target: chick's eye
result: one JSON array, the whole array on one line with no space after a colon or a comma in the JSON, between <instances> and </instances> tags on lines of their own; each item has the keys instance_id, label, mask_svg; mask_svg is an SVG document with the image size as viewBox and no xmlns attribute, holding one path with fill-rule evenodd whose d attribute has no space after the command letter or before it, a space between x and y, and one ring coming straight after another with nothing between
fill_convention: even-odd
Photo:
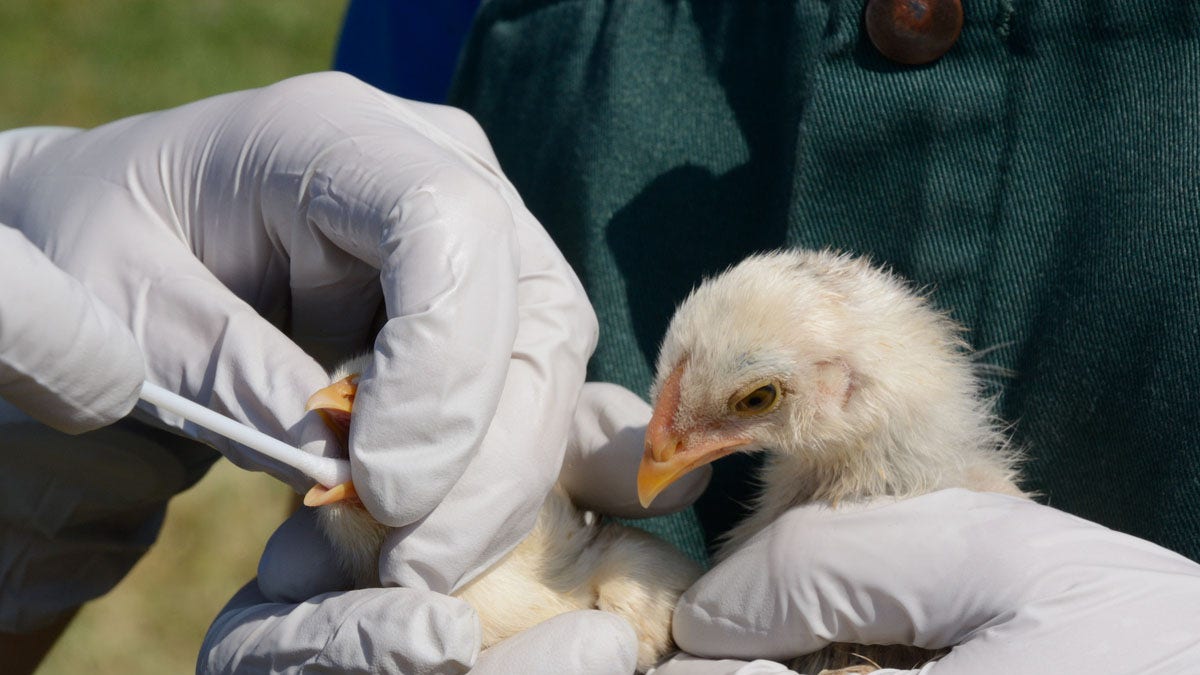
<instances>
[{"instance_id":1,"label":"chick's eye","mask_svg":"<svg viewBox=\"0 0 1200 675\"><path fill-rule=\"evenodd\" d=\"M747 393L735 396L731 406L735 414L747 416L764 414L775 407L779 398L778 388L773 382L757 386Z\"/></svg>"}]
</instances>

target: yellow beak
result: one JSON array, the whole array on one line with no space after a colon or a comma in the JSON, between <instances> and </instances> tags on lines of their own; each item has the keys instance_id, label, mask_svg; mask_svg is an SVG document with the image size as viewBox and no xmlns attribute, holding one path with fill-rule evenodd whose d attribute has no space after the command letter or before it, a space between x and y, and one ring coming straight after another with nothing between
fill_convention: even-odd
<instances>
[{"instance_id":1,"label":"yellow beak","mask_svg":"<svg viewBox=\"0 0 1200 675\"><path fill-rule=\"evenodd\" d=\"M333 383L319 390L308 399L306 406L306 411L317 411L326 424L337 436L342 443L343 447L348 447L348 432L359 375L355 373Z\"/></svg>"},{"instance_id":2,"label":"yellow beak","mask_svg":"<svg viewBox=\"0 0 1200 675\"><path fill-rule=\"evenodd\" d=\"M648 507L658 495L678 479L694 469L737 451L741 447L749 443L749 439L737 438L719 438L690 447L674 437L669 437L653 443L648 439L647 448L639 467L637 482L639 501L644 508Z\"/></svg>"},{"instance_id":3,"label":"yellow beak","mask_svg":"<svg viewBox=\"0 0 1200 675\"><path fill-rule=\"evenodd\" d=\"M347 501L361 504L354 485L351 480L330 488L326 488L320 484L315 485L304 495L303 504L309 507L321 506L342 501Z\"/></svg>"},{"instance_id":4,"label":"yellow beak","mask_svg":"<svg viewBox=\"0 0 1200 675\"><path fill-rule=\"evenodd\" d=\"M679 433L674 424L680 398L680 382L686 365L681 363L668 378L659 394L646 435L645 450L638 472L637 483L639 501L644 508L648 507L659 494L679 478L694 469L734 452L740 447L749 444L749 439L737 437L725 437L717 433Z\"/></svg>"},{"instance_id":5,"label":"yellow beak","mask_svg":"<svg viewBox=\"0 0 1200 675\"><path fill-rule=\"evenodd\" d=\"M359 374L354 373L318 391L310 397L306 405L306 411L316 411L341 442L343 448L348 449L348 433ZM348 481L329 489L317 483L305 496L303 502L306 506L312 507L330 504L345 500L354 503L360 503L353 482Z\"/></svg>"}]
</instances>

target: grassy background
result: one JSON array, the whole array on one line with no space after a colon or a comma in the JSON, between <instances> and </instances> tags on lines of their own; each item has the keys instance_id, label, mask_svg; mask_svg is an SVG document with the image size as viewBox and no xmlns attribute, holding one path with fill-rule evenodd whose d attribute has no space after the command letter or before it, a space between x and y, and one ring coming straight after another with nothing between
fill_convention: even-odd
<instances>
[{"instance_id":1,"label":"grassy background","mask_svg":"<svg viewBox=\"0 0 1200 675\"><path fill-rule=\"evenodd\" d=\"M218 93L263 85L294 74L328 69L346 0L29 0L0 3L0 90L0 128L38 124L94 125L136 113L168 107Z\"/></svg>"},{"instance_id":2,"label":"grassy background","mask_svg":"<svg viewBox=\"0 0 1200 675\"><path fill-rule=\"evenodd\" d=\"M173 106L213 94L264 85L291 75L328 68L346 0L39 0L0 2L0 129L43 123L90 127L132 114ZM40 668L37 675L76 673L138 675L192 672L198 646L211 619L233 592L252 576L263 542L290 508L290 490L260 474L247 474L221 461L202 482L173 501L159 543L111 594L85 607Z\"/></svg>"}]
</instances>

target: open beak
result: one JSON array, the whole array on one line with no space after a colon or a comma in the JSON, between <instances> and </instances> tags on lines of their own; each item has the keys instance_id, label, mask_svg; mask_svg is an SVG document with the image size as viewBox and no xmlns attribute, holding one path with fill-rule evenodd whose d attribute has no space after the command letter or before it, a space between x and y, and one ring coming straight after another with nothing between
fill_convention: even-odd
<instances>
[{"instance_id":1,"label":"open beak","mask_svg":"<svg viewBox=\"0 0 1200 675\"><path fill-rule=\"evenodd\" d=\"M352 481L348 481L327 489L319 483L313 486L305 495L303 499L303 505L310 507L322 506L342 501L347 501L353 503L361 504L354 485Z\"/></svg>"},{"instance_id":2,"label":"open beak","mask_svg":"<svg viewBox=\"0 0 1200 675\"><path fill-rule=\"evenodd\" d=\"M661 391L646 434L645 451L639 467L637 482L639 501L644 508L648 507L659 494L679 478L692 470L732 453L749 443L749 439L737 437L724 437L716 433L701 431L681 434L674 425L680 397L680 382L684 368L681 363L666 381Z\"/></svg>"},{"instance_id":3,"label":"open beak","mask_svg":"<svg viewBox=\"0 0 1200 675\"><path fill-rule=\"evenodd\" d=\"M348 448L348 437L350 420L359 377L357 372L319 390L310 397L306 404L306 411L316 411L338 438L344 448Z\"/></svg>"},{"instance_id":4,"label":"open beak","mask_svg":"<svg viewBox=\"0 0 1200 675\"><path fill-rule=\"evenodd\" d=\"M306 411L317 411L327 426L332 430L344 448L348 450L348 438L350 422L359 374L355 373L335 382L312 395L306 405ZM352 480L330 488L317 484L306 494L303 501L304 505L311 507L320 506L345 501L360 503Z\"/></svg>"}]
</instances>

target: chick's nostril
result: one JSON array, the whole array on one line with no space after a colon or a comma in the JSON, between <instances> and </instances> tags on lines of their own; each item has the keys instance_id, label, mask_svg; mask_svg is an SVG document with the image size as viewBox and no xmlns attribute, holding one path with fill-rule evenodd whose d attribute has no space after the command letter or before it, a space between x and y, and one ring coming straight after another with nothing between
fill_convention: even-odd
<instances>
[{"instance_id":1,"label":"chick's nostril","mask_svg":"<svg viewBox=\"0 0 1200 675\"><path fill-rule=\"evenodd\" d=\"M644 455L656 462L663 462L669 460L676 452L681 444L679 440L679 436L676 432L674 426L668 418L657 412L651 420L646 430Z\"/></svg>"},{"instance_id":2,"label":"chick's nostril","mask_svg":"<svg viewBox=\"0 0 1200 675\"><path fill-rule=\"evenodd\" d=\"M651 448L651 454L655 462L664 462L669 460L675 455L679 448L680 442L677 438L670 437L654 444Z\"/></svg>"}]
</instances>

